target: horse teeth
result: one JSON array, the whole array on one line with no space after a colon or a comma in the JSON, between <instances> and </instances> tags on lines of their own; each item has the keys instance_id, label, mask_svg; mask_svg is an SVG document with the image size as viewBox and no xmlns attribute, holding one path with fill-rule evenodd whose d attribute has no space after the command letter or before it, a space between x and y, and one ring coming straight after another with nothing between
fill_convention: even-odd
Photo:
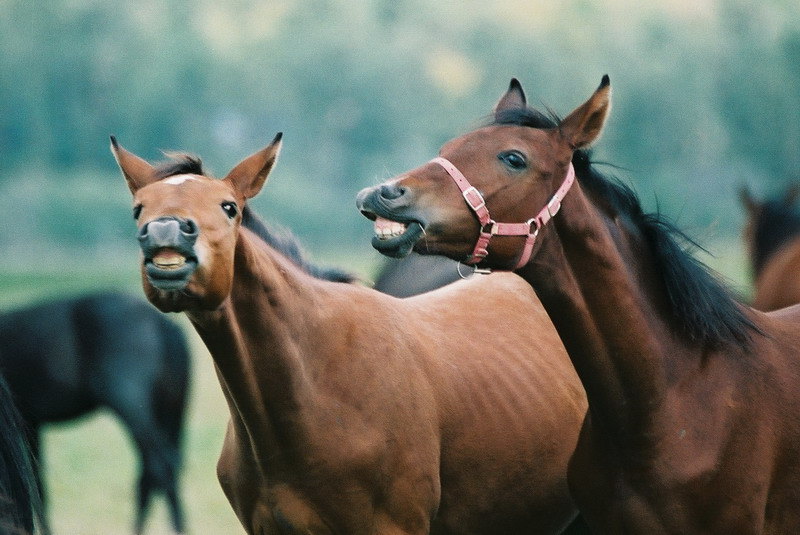
<instances>
[{"instance_id":1,"label":"horse teeth","mask_svg":"<svg viewBox=\"0 0 800 535\"><path fill-rule=\"evenodd\" d=\"M402 235L407 230L407 225L379 217L375 220L374 229L376 236L380 239L390 239Z\"/></svg>"},{"instance_id":2,"label":"horse teeth","mask_svg":"<svg viewBox=\"0 0 800 535\"><path fill-rule=\"evenodd\" d=\"M184 256L176 254L162 254L153 258L153 264L158 268L167 270L172 269L177 269L181 267L186 263L186 259Z\"/></svg>"}]
</instances>

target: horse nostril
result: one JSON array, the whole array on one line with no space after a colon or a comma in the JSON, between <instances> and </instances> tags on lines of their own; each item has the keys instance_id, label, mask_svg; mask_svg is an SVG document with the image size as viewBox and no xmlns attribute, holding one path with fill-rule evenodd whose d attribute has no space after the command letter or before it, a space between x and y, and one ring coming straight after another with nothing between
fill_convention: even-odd
<instances>
[{"instance_id":1,"label":"horse nostril","mask_svg":"<svg viewBox=\"0 0 800 535\"><path fill-rule=\"evenodd\" d=\"M192 220L188 219L184 220L172 217L163 217L144 224L138 231L138 238L143 248L150 250L154 250L160 248L192 248L199 235L199 226Z\"/></svg>"},{"instance_id":2,"label":"horse nostril","mask_svg":"<svg viewBox=\"0 0 800 535\"><path fill-rule=\"evenodd\" d=\"M180 222L180 229L183 235L189 238L196 238L198 234L198 228L195 222L190 219L188 219Z\"/></svg>"},{"instance_id":3,"label":"horse nostril","mask_svg":"<svg viewBox=\"0 0 800 535\"><path fill-rule=\"evenodd\" d=\"M399 186L395 184L383 184L380 189L380 194L382 198L389 200L395 200L406 194L406 188Z\"/></svg>"}]
</instances>

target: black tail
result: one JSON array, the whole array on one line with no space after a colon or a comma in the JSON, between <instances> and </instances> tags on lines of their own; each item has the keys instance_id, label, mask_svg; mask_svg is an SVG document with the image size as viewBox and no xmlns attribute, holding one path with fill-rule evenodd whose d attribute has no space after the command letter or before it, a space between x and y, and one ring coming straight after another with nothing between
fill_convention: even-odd
<instances>
[{"instance_id":1,"label":"black tail","mask_svg":"<svg viewBox=\"0 0 800 535\"><path fill-rule=\"evenodd\" d=\"M14 404L12 396L4 379L0 376L0 533L12 535L34 533L34 524L44 526L43 510L31 453L22 420Z\"/></svg>"}]
</instances>

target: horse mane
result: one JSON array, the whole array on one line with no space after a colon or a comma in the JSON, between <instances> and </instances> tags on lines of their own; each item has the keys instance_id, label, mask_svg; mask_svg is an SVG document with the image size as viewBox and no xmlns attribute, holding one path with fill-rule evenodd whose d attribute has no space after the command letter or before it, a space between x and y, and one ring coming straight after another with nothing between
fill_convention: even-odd
<instances>
[{"instance_id":1,"label":"horse mane","mask_svg":"<svg viewBox=\"0 0 800 535\"><path fill-rule=\"evenodd\" d=\"M792 239L800 235L800 213L793 203L782 197L777 199L771 199L761 203L757 214L754 218L752 251L753 257L753 269L756 276L760 273L766 262L775 252Z\"/></svg>"},{"instance_id":2,"label":"horse mane","mask_svg":"<svg viewBox=\"0 0 800 535\"><path fill-rule=\"evenodd\" d=\"M746 316L742 307L717 274L694 256L693 252L704 249L660 213L645 213L638 197L631 188L614 177L605 176L595 168L591 160L591 151L583 149L574 152L573 163L578 181L590 192L609 203L619 213L624 214L643 235L650 248L661 275L673 319L691 340L713 346L729 343L749 343L751 332L760 332L759 328ZM559 128L560 119L551 112L547 115L530 108L518 108L500 112L494 116L493 124L525 126L543 129Z\"/></svg>"},{"instance_id":3,"label":"horse mane","mask_svg":"<svg viewBox=\"0 0 800 535\"><path fill-rule=\"evenodd\" d=\"M324 268L313 264L307 259L307 255L296 237L286 229L273 229L254 213L246 204L242 211L242 225L247 228L268 245L286 257L302 270L316 278L329 281L351 283L359 279L356 276L336 268ZM165 153L169 160L156 165L154 172L156 177L162 179L181 174L193 174L207 176L204 172L201 159L196 156L184 153Z\"/></svg>"},{"instance_id":4,"label":"horse mane","mask_svg":"<svg viewBox=\"0 0 800 535\"><path fill-rule=\"evenodd\" d=\"M358 280L356 276L338 268L321 267L313 264L307 259L307 255L296 237L289 231L283 228L276 229L264 222L249 206L245 205L242 212L242 225L253 233L269 246L275 249L288 258L304 271L316 278L336 282L352 283Z\"/></svg>"}]
</instances>

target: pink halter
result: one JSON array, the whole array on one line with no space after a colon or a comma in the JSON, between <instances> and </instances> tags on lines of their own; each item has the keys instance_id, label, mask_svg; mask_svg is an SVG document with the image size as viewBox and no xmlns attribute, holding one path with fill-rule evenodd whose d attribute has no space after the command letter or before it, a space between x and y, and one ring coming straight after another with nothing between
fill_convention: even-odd
<instances>
[{"instance_id":1,"label":"pink halter","mask_svg":"<svg viewBox=\"0 0 800 535\"><path fill-rule=\"evenodd\" d=\"M483 197L477 189L471 185L464 175L448 160L438 156L430 161L443 167L452 178L461 191L467 204L477 216L481 226L480 233L472 254L464 263L471 265L477 264L488 255L488 246L492 236L526 236L524 247L518 261L513 269L519 269L529 261L536 238L540 229L559 211L562 200L573 184L575 179L574 166L570 163L565 180L544 208L534 217L523 223L499 223L491 219Z\"/></svg>"}]
</instances>

